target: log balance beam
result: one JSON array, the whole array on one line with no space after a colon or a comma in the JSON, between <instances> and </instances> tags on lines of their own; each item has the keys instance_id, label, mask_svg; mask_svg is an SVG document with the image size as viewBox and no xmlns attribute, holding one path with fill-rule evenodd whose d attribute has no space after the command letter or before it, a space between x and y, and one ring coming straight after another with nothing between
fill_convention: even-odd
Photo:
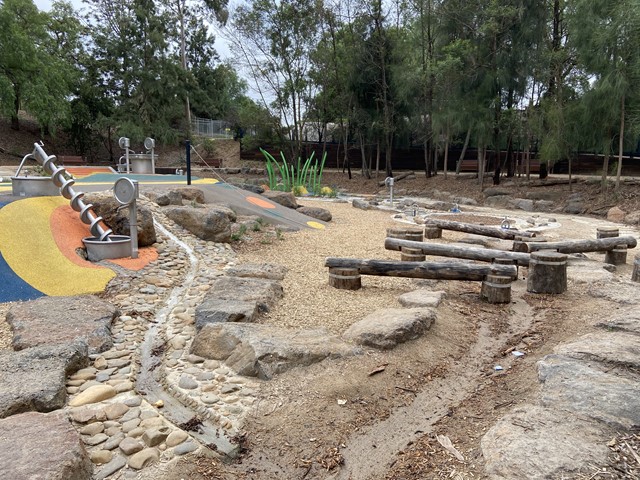
<instances>
[{"instance_id":1,"label":"log balance beam","mask_svg":"<svg viewBox=\"0 0 640 480\"><path fill-rule=\"evenodd\" d=\"M483 281L481 296L491 303L509 303L511 296L511 282L517 279L517 267L513 265L503 265L499 264L483 265L464 263L449 263L396 261L342 258L329 257L325 261L325 266L329 268L329 284L337 289L357 290L361 288L361 275L393 276L398 277L446 280Z\"/></svg>"},{"instance_id":2,"label":"log balance beam","mask_svg":"<svg viewBox=\"0 0 640 480\"><path fill-rule=\"evenodd\" d=\"M530 258L530 254L526 253L504 251L500 250L468 247L412 241L387 237L385 241L385 249L395 251L403 251L403 249L412 249L426 255L449 257L488 262L493 262L497 259L502 259L511 260L515 266L529 267Z\"/></svg>"},{"instance_id":3,"label":"log balance beam","mask_svg":"<svg viewBox=\"0 0 640 480\"><path fill-rule=\"evenodd\" d=\"M618 237L603 238L592 240L571 240L556 242L539 243L533 242L524 242L527 252L529 253L541 250L554 250L558 252L567 254L613 250L617 247L622 246L629 248L635 248L637 245L637 240L632 236L622 236Z\"/></svg>"},{"instance_id":4,"label":"log balance beam","mask_svg":"<svg viewBox=\"0 0 640 480\"><path fill-rule=\"evenodd\" d=\"M513 240L517 237L535 237L536 233L530 232L505 229L479 225L430 218L426 220L425 227L434 227L443 230L450 230L498 238L505 240Z\"/></svg>"}]
</instances>

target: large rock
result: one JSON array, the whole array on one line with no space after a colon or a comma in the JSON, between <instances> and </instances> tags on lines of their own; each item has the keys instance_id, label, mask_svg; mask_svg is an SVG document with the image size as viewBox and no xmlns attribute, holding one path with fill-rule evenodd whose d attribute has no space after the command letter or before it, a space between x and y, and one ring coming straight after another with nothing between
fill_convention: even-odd
<instances>
[{"instance_id":1,"label":"large rock","mask_svg":"<svg viewBox=\"0 0 640 480\"><path fill-rule=\"evenodd\" d=\"M240 322L252 322L258 317L260 310L256 301L247 301L232 299L207 298L196 308L195 321L196 330L200 330L205 325L211 323Z\"/></svg>"},{"instance_id":2,"label":"large rock","mask_svg":"<svg viewBox=\"0 0 640 480\"><path fill-rule=\"evenodd\" d=\"M629 428L635 425L640 425L640 383L633 377L622 376L610 366L606 367L598 362L585 362L562 355L546 355L538 364L538 376L543 385L541 399L543 406L572 411L606 423L617 428Z\"/></svg>"},{"instance_id":3,"label":"large rock","mask_svg":"<svg viewBox=\"0 0 640 480\"><path fill-rule=\"evenodd\" d=\"M630 368L636 371L640 371L640 336L624 332L599 332L584 335L574 342L560 345L554 349L554 352L560 355L589 362L597 362L613 366L624 368Z\"/></svg>"},{"instance_id":4,"label":"large rock","mask_svg":"<svg viewBox=\"0 0 640 480\"><path fill-rule=\"evenodd\" d=\"M418 338L429 329L436 318L436 314L434 310L427 308L413 308L409 309L386 309L378 310L352 325L343 334L344 339L363 345L384 349L390 349L401 343Z\"/></svg>"},{"instance_id":5,"label":"large rock","mask_svg":"<svg viewBox=\"0 0 640 480\"><path fill-rule=\"evenodd\" d=\"M192 202L200 204L204 204L205 202L204 192L200 189L192 186L185 187L180 187L174 190L178 194L179 194L184 201L188 202Z\"/></svg>"},{"instance_id":6,"label":"large rock","mask_svg":"<svg viewBox=\"0 0 640 480\"><path fill-rule=\"evenodd\" d=\"M484 189L482 193L485 197L504 196L510 196L511 194L511 190L506 188L498 187L491 187Z\"/></svg>"},{"instance_id":7,"label":"large rock","mask_svg":"<svg viewBox=\"0 0 640 480\"><path fill-rule=\"evenodd\" d=\"M356 198L352 200L352 207L364 210L368 210L373 208L371 204L368 201Z\"/></svg>"},{"instance_id":8,"label":"large rock","mask_svg":"<svg viewBox=\"0 0 640 480\"><path fill-rule=\"evenodd\" d=\"M87 346L83 343L34 347L20 352L0 351L0 418L30 411L49 412L63 407L67 397L65 381L66 377L89 364Z\"/></svg>"},{"instance_id":9,"label":"large rock","mask_svg":"<svg viewBox=\"0 0 640 480\"><path fill-rule=\"evenodd\" d=\"M607 213L607 220L610 221L620 223L624 221L626 214L623 210L616 206L610 208Z\"/></svg>"},{"instance_id":10,"label":"large rock","mask_svg":"<svg viewBox=\"0 0 640 480\"><path fill-rule=\"evenodd\" d=\"M359 350L346 344L336 337L328 334L324 329L304 330L290 330L267 325L230 323L205 325L196 335L191 348L191 353L206 358L224 361L232 369L240 375L251 376L267 379L298 366L307 366L321 361L327 358L337 358L357 354Z\"/></svg>"},{"instance_id":11,"label":"large rock","mask_svg":"<svg viewBox=\"0 0 640 480\"><path fill-rule=\"evenodd\" d=\"M298 205L295 196L290 192L286 192L275 190L268 190L263 192L262 196L268 199L285 207L293 209L297 209Z\"/></svg>"},{"instance_id":12,"label":"large rock","mask_svg":"<svg viewBox=\"0 0 640 480\"><path fill-rule=\"evenodd\" d=\"M93 203L93 210L98 216L102 217L105 223L113 230L114 234L130 236L129 208L127 207L120 209L121 205L113 196L102 193L86 194L85 203ZM145 247L153 244L157 241L155 228L153 222L152 212L139 201L137 203L137 225L138 247Z\"/></svg>"},{"instance_id":13,"label":"large rock","mask_svg":"<svg viewBox=\"0 0 640 480\"><path fill-rule=\"evenodd\" d=\"M404 294L397 298L401 306L412 308L426 308L424 307L434 308L439 306L445 293L442 291L435 291L424 289L419 289Z\"/></svg>"},{"instance_id":14,"label":"large rock","mask_svg":"<svg viewBox=\"0 0 640 480\"><path fill-rule=\"evenodd\" d=\"M322 208L316 207L301 206L297 208L297 211L303 214L320 220L326 222L332 221L332 216L329 210Z\"/></svg>"},{"instance_id":15,"label":"large rock","mask_svg":"<svg viewBox=\"0 0 640 480\"><path fill-rule=\"evenodd\" d=\"M625 311L612 317L608 317L601 322L596 325L609 331L620 331L632 333L640 336L640 312L634 309L635 310Z\"/></svg>"},{"instance_id":16,"label":"large rock","mask_svg":"<svg viewBox=\"0 0 640 480\"><path fill-rule=\"evenodd\" d=\"M228 276L239 277L246 277L267 279L274 280L283 280L287 272L287 268L283 266L275 264L239 264L241 265L236 265L226 268L225 272Z\"/></svg>"},{"instance_id":17,"label":"large rock","mask_svg":"<svg viewBox=\"0 0 640 480\"><path fill-rule=\"evenodd\" d=\"M119 314L118 309L110 303L93 296L80 296L76 297L44 297L26 302L13 304L8 311L6 319L13 331L13 338L12 345L15 350L20 350L36 346L70 343L76 341L82 341L86 343L91 354L103 352L111 348L113 344L111 333L111 324Z\"/></svg>"},{"instance_id":18,"label":"large rock","mask_svg":"<svg viewBox=\"0 0 640 480\"><path fill-rule=\"evenodd\" d=\"M510 205L514 208L530 212L534 211L534 204L533 200L519 198L515 198L510 201Z\"/></svg>"},{"instance_id":19,"label":"large rock","mask_svg":"<svg viewBox=\"0 0 640 480\"><path fill-rule=\"evenodd\" d=\"M513 200L512 197L505 195L494 195L496 196L491 196L485 199L484 204L485 206L497 208L505 208L510 206L510 202Z\"/></svg>"},{"instance_id":20,"label":"large rock","mask_svg":"<svg viewBox=\"0 0 640 480\"><path fill-rule=\"evenodd\" d=\"M524 406L518 408L498 421L482 438L481 446L485 464L485 472L491 479L526 479L577 478L581 468L590 465L605 465L609 451L605 444L615 433L604 426L566 412L551 410L536 406Z\"/></svg>"},{"instance_id":21,"label":"large rock","mask_svg":"<svg viewBox=\"0 0 640 480\"><path fill-rule=\"evenodd\" d=\"M0 462L2 479L88 480L92 478L92 463L80 437L67 418L63 410L45 414L31 412L13 416L0 421Z\"/></svg>"},{"instance_id":22,"label":"large rock","mask_svg":"<svg viewBox=\"0 0 640 480\"><path fill-rule=\"evenodd\" d=\"M223 243L227 243L231 241L231 232L229 215L225 212L214 207L200 208L195 208L188 205L183 207L175 207L166 209L164 213L172 220L196 236L204 240Z\"/></svg>"}]
</instances>

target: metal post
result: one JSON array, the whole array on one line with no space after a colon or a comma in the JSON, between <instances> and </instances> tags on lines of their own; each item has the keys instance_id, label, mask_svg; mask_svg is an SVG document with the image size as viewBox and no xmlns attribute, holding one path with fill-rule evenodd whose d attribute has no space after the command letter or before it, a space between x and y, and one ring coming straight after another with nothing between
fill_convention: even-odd
<instances>
[{"instance_id":1,"label":"metal post","mask_svg":"<svg viewBox=\"0 0 640 480\"><path fill-rule=\"evenodd\" d=\"M137 212L137 199L139 196L139 188L137 180L131 180L135 188L135 196L129 206L130 210L130 216L129 220L130 226L131 248L131 258L138 258L138 245Z\"/></svg>"},{"instance_id":2,"label":"metal post","mask_svg":"<svg viewBox=\"0 0 640 480\"><path fill-rule=\"evenodd\" d=\"M191 147L190 140L186 140L186 159L187 181L187 185L191 185L191 158L190 153Z\"/></svg>"},{"instance_id":3,"label":"metal post","mask_svg":"<svg viewBox=\"0 0 640 480\"><path fill-rule=\"evenodd\" d=\"M129 149L128 144L125 151L126 167L126 173L129 174L130 174L130 170L129 153Z\"/></svg>"}]
</instances>

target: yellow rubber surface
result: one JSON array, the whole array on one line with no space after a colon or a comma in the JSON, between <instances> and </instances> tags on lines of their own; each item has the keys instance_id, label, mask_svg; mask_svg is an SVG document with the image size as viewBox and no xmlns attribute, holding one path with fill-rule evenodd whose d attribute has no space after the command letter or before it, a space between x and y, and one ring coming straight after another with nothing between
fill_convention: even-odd
<instances>
[{"instance_id":1,"label":"yellow rubber surface","mask_svg":"<svg viewBox=\"0 0 640 480\"><path fill-rule=\"evenodd\" d=\"M0 210L0 250L10 268L25 281L36 289L49 296L63 296L102 292L108 283L116 274L108 268L96 268L92 265L84 267L69 260L59 249L55 241L51 230L50 217L55 209L69 202L61 197L32 197L10 203Z\"/></svg>"}]
</instances>

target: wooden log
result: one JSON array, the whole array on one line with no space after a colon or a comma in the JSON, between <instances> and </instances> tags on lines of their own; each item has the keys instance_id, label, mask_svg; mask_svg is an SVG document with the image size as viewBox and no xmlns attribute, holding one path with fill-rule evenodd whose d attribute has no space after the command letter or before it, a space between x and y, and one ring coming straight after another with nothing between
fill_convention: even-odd
<instances>
[{"instance_id":1,"label":"wooden log","mask_svg":"<svg viewBox=\"0 0 640 480\"><path fill-rule=\"evenodd\" d=\"M420 249L413 248L407 247L401 247L401 261L406 261L421 262L425 261L426 257L425 256Z\"/></svg>"},{"instance_id":2,"label":"wooden log","mask_svg":"<svg viewBox=\"0 0 640 480\"><path fill-rule=\"evenodd\" d=\"M492 304L507 303L511 303L511 284L512 280L508 277L496 275L488 275L482 284L481 291L481 298L485 299L487 302Z\"/></svg>"},{"instance_id":3,"label":"wooden log","mask_svg":"<svg viewBox=\"0 0 640 480\"><path fill-rule=\"evenodd\" d=\"M353 268L329 268L329 285L335 288L351 290L357 290L361 288L361 277L359 274L357 269Z\"/></svg>"},{"instance_id":4,"label":"wooden log","mask_svg":"<svg viewBox=\"0 0 640 480\"><path fill-rule=\"evenodd\" d=\"M530 254L526 253L511 252L507 251L450 245L420 242L416 242L391 238L385 239L385 249L399 251L402 247L420 249L422 253L429 255L458 258L488 262L492 262L498 258L503 258L511 260L521 266L529 266Z\"/></svg>"},{"instance_id":5,"label":"wooden log","mask_svg":"<svg viewBox=\"0 0 640 480\"><path fill-rule=\"evenodd\" d=\"M610 250L606 251L605 259L604 262L608 264L615 265L622 265L626 264L627 252L627 245L619 245L614 248Z\"/></svg>"},{"instance_id":6,"label":"wooden log","mask_svg":"<svg viewBox=\"0 0 640 480\"><path fill-rule=\"evenodd\" d=\"M393 276L398 277L452 280L483 281L487 275L493 274L517 279L517 270L515 266L501 265L486 265L465 263L443 262L405 262L381 260L360 259L328 257L325 262L325 266L331 268L348 268L357 269L358 273L362 275Z\"/></svg>"},{"instance_id":7,"label":"wooden log","mask_svg":"<svg viewBox=\"0 0 640 480\"><path fill-rule=\"evenodd\" d=\"M397 227L387 228L386 233L387 237L396 238L415 241L423 241L423 227L407 226L401 226Z\"/></svg>"},{"instance_id":8,"label":"wooden log","mask_svg":"<svg viewBox=\"0 0 640 480\"><path fill-rule=\"evenodd\" d=\"M533 242L526 242L527 248L529 253L541 250L555 250L561 253L577 253L601 251L613 250L616 246L623 245L629 248L633 248L637 246L637 240L632 236L622 236L592 240L570 240L558 242L537 243Z\"/></svg>"},{"instance_id":9,"label":"wooden log","mask_svg":"<svg viewBox=\"0 0 640 480\"><path fill-rule=\"evenodd\" d=\"M426 225L424 229L424 238L427 239L433 239L442 238L442 229L436 226L430 225Z\"/></svg>"},{"instance_id":10,"label":"wooden log","mask_svg":"<svg viewBox=\"0 0 640 480\"><path fill-rule=\"evenodd\" d=\"M529 267L527 283L527 291L533 293L559 294L565 292L567 288L567 255L553 251L547 250L543 250L531 253L531 259Z\"/></svg>"},{"instance_id":11,"label":"wooden log","mask_svg":"<svg viewBox=\"0 0 640 480\"><path fill-rule=\"evenodd\" d=\"M394 183L405 178L416 174L412 171L408 171L410 172L405 172L397 175L393 177L394 179ZM383 180L384 181L379 181L379 185L380 187L385 186L385 181Z\"/></svg>"},{"instance_id":12,"label":"wooden log","mask_svg":"<svg viewBox=\"0 0 640 480\"><path fill-rule=\"evenodd\" d=\"M606 238L619 237L619 229L616 227L598 227L596 233L596 238L599 239Z\"/></svg>"},{"instance_id":13,"label":"wooden log","mask_svg":"<svg viewBox=\"0 0 640 480\"><path fill-rule=\"evenodd\" d=\"M513 240L515 236L521 236L530 238L536 236L536 234L532 232L528 232L498 228L473 224L429 218L426 221L425 226L435 226L444 230L449 230L469 233L497 238L508 240Z\"/></svg>"},{"instance_id":14,"label":"wooden log","mask_svg":"<svg viewBox=\"0 0 640 480\"><path fill-rule=\"evenodd\" d=\"M632 275L631 280L635 282L640 282L640 254L636 254L634 258L634 263Z\"/></svg>"}]
</instances>

